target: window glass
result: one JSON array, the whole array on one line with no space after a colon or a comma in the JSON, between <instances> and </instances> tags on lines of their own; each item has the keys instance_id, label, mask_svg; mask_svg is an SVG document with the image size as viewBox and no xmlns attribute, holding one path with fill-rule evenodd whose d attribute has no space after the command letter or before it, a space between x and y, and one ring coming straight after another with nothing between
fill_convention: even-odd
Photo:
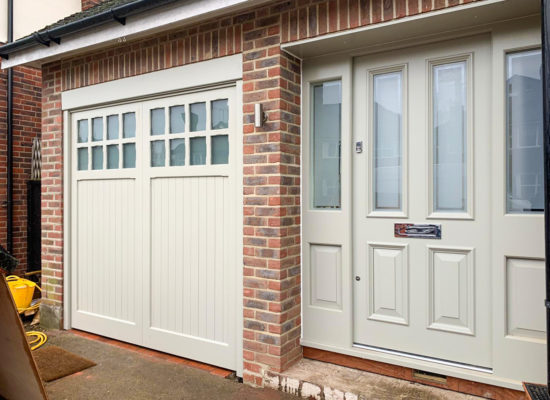
<instances>
[{"instance_id":1,"label":"window glass","mask_svg":"<svg viewBox=\"0 0 550 400\"><path fill-rule=\"evenodd\" d=\"M206 137L195 137L190 139L190 165L204 165L206 162Z\"/></svg>"},{"instance_id":2,"label":"window glass","mask_svg":"<svg viewBox=\"0 0 550 400\"><path fill-rule=\"evenodd\" d=\"M136 127L136 120L134 111L133 112L127 113L123 114L123 138L130 138L135 137Z\"/></svg>"},{"instance_id":3,"label":"window glass","mask_svg":"<svg viewBox=\"0 0 550 400\"><path fill-rule=\"evenodd\" d=\"M170 142L170 166L181 166L185 165L185 139L171 139Z\"/></svg>"},{"instance_id":4,"label":"window glass","mask_svg":"<svg viewBox=\"0 0 550 400\"><path fill-rule=\"evenodd\" d=\"M212 157L212 164L228 164L228 159L229 151L228 136L226 135L221 135L217 136L213 136L211 145Z\"/></svg>"},{"instance_id":5,"label":"window glass","mask_svg":"<svg viewBox=\"0 0 550 400\"><path fill-rule=\"evenodd\" d=\"M185 106L181 105L182 106L174 106L170 107L170 133L181 133L185 132Z\"/></svg>"},{"instance_id":6,"label":"window glass","mask_svg":"<svg viewBox=\"0 0 550 400\"><path fill-rule=\"evenodd\" d=\"M312 148L313 201L313 208L340 208L340 159L341 121L341 81L332 81L313 85Z\"/></svg>"},{"instance_id":7,"label":"window glass","mask_svg":"<svg viewBox=\"0 0 550 400\"><path fill-rule=\"evenodd\" d=\"M107 169L115 169L119 168L119 150L118 145L110 145L108 146L107 147Z\"/></svg>"},{"instance_id":8,"label":"window glass","mask_svg":"<svg viewBox=\"0 0 550 400\"><path fill-rule=\"evenodd\" d=\"M111 115L107 117L107 139L110 140L118 139L119 135L119 119L118 115Z\"/></svg>"},{"instance_id":9,"label":"window glass","mask_svg":"<svg viewBox=\"0 0 550 400\"><path fill-rule=\"evenodd\" d=\"M126 143L124 144L123 145L123 168L135 168L136 164L136 150L135 143Z\"/></svg>"},{"instance_id":10,"label":"window glass","mask_svg":"<svg viewBox=\"0 0 550 400\"><path fill-rule=\"evenodd\" d=\"M228 106L228 99L223 99L221 100L216 100L211 102L211 109L212 129L224 129L228 128L229 113Z\"/></svg>"},{"instance_id":11,"label":"window glass","mask_svg":"<svg viewBox=\"0 0 550 400\"><path fill-rule=\"evenodd\" d=\"M452 63L433 66L433 197L434 211L445 212L466 212L467 194L467 173L466 169L467 161L466 129L467 119L467 66L466 61Z\"/></svg>"},{"instance_id":12,"label":"window glass","mask_svg":"<svg viewBox=\"0 0 550 400\"><path fill-rule=\"evenodd\" d=\"M92 118L92 141L99 141L103 140L103 119L102 117Z\"/></svg>"},{"instance_id":13,"label":"window glass","mask_svg":"<svg viewBox=\"0 0 550 400\"><path fill-rule=\"evenodd\" d=\"M98 170L103 169L103 147L101 146L94 146L96 147L92 147L92 169L94 170Z\"/></svg>"},{"instance_id":14,"label":"window glass","mask_svg":"<svg viewBox=\"0 0 550 400\"><path fill-rule=\"evenodd\" d=\"M373 105L374 153L373 157L374 167L374 210L401 210L402 206L402 79L402 71L375 75L373 79Z\"/></svg>"},{"instance_id":15,"label":"window glass","mask_svg":"<svg viewBox=\"0 0 550 400\"><path fill-rule=\"evenodd\" d=\"M543 135L542 68L541 50L535 50L508 54L507 61L506 93L507 109L507 211L515 213L535 213L544 211L543 141Z\"/></svg>"},{"instance_id":16,"label":"window glass","mask_svg":"<svg viewBox=\"0 0 550 400\"><path fill-rule=\"evenodd\" d=\"M161 135L165 133L165 113L164 108L158 108L150 110L151 122L151 135Z\"/></svg>"},{"instance_id":17,"label":"window glass","mask_svg":"<svg viewBox=\"0 0 550 400\"><path fill-rule=\"evenodd\" d=\"M159 141L152 141L151 144L151 166L154 167L160 167L165 166L165 144L163 140Z\"/></svg>"},{"instance_id":18,"label":"window glass","mask_svg":"<svg viewBox=\"0 0 550 400\"><path fill-rule=\"evenodd\" d=\"M77 152L77 158L78 158L77 162L78 166L78 170L88 170L88 149L89 148L85 147L83 148L79 148Z\"/></svg>"},{"instance_id":19,"label":"window glass","mask_svg":"<svg viewBox=\"0 0 550 400\"><path fill-rule=\"evenodd\" d=\"M191 113L190 120L190 129L192 132L197 131L202 131L206 129L206 105L203 101L202 103L195 103L190 105L190 115Z\"/></svg>"},{"instance_id":20,"label":"window glass","mask_svg":"<svg viewBox=\"0 0 550 400\"><path fill-rule=\"evenodd\" d=\"M88 121L89 120L85 119L83 120L79 120L78 123L78 134L77 139L78 143L84 143L88 141Z\"/></svg>"}]
</instances>

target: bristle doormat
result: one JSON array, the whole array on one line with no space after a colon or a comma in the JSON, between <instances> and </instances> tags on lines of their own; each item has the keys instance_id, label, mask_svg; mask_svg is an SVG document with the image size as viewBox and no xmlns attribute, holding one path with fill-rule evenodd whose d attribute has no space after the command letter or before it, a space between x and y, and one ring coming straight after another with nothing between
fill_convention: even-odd
<instances>
[{"instance_id":1,"label":"bristle doormat","mask_svg":"<svg viewBox=\"0 0 550 400\"><path fill-rule=\"evenodd\" d=\"M40 376L44 382L49 382L75 373L86 369L96 365L96 363L56 346L50 345L38 349L32 352L34 358L37 365Z\"/></svg>"}]
</instances>

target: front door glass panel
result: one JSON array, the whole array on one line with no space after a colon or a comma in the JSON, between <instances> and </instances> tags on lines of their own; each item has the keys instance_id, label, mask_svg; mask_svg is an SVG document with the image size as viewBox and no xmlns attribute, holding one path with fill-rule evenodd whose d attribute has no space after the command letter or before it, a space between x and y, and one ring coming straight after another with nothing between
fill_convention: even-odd
<instances>
[{"instance_id":1,"label":"front door glass panel","mask_svg":"<svg viewBox=\"0 0 550 400\"><path fill-rule=\"evenodd\" d=\"M403 116L402 97L402 71L373 75L373 88L374 108L373 112L374 136L374 204L376 210L402 210L402 122Z\"/></svg>"},{"instance_id":2,"label":"front door glass panel","mask_svg":"<svg viewBox=\"0 0 550 400\"><path fill-rule=\"evenodd\" d=\"M507 59L506 93L507 105L506 109L507 113L507 211L513 213L539 213L544 211L543 158L543 134L542 85L541 75L542 59L540 50L535 50L508 54Z\"/></svg>"},{"instance_id":3,"label":"front door glass panel","mask_svg":"<svg viewBox=\"0 0 550 400\"><path fill-rule=\"evenodd\" d=\"M467 65L465 61L434 65L432 70L433 144L433 196L434 212L467 212L467 206L467 102Z\"/></svg>"}]
</instances>

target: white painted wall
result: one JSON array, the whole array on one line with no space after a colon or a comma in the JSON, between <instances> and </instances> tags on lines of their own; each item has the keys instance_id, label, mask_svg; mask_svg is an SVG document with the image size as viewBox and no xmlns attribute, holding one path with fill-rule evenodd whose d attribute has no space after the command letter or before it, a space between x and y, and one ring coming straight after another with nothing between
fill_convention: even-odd
<instances>
[{"instance_id":1,"label":"white painted wall","mask_svg":"<svg viewBox=\"0 0 550 400\"><path fill-rule=\"evenodd\" d=\"M14 0L14 40L21 38L44 27L81 10L81 0L51 0L47 1L43 0ZM7 42L7 8L8 0L0 0L0 42Z\"/></svg>"}]
</instances>

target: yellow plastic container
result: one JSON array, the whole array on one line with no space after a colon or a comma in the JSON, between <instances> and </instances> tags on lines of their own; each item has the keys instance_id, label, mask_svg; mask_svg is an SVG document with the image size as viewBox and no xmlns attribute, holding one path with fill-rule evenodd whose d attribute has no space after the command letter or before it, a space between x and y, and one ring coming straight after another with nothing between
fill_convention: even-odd
<instances>
[{"instance_id":1,"label":"yellow plastic container","mask_svg":"<svg viewBox=\"0 0 550 400\"><path fill-rule=\"evenodd\" d=\"M30 306L33 298L34 292L36 285L35 283L26 279L21 278L12 275L7 277L6 280L10 289L13 298L17 308L19 312L22 312Z\"/></svg>"}]
</instances>

